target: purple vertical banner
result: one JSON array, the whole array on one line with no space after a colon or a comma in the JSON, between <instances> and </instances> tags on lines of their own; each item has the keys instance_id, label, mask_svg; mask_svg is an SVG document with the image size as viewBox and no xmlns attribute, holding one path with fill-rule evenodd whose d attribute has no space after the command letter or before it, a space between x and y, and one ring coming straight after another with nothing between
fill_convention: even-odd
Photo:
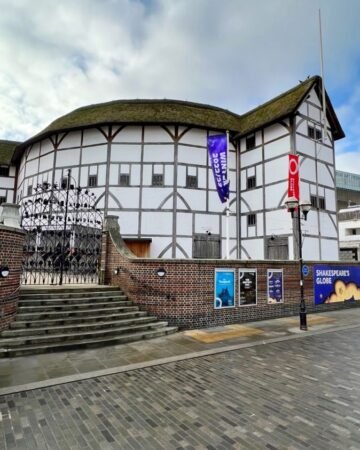
<instances>
[{"instance_id":1,"label":"purple vertical banner","mask_svg":"<svg viewBox=\"0 0 360 450\"><path fill-rule=\"evenodd\" d=\"M215 183L219 197L222 203L224 203L228 200L229 196L229 188L230 184L227 178L227 138L226 133L222 135L214 135L208 137L208 150L211 164L214 176Z\"/></svg>"}]
</instances>

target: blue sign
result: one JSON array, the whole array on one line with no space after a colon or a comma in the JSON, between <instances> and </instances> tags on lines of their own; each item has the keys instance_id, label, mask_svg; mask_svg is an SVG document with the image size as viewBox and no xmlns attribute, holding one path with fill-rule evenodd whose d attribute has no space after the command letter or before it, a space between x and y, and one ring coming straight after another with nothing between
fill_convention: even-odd
<instances>
[{"instance_id":1,"label":"blue sign","mask_svg":"<svg viewBox=\"0 0 360 450\"><path fill-rule=\"evenodd\" d=\"M281 303L284 301L283 294L283 269L267 269L267 300L269 304L276 303Z\"/></svg>"},{"instance_id":2,"label":"blue sign","mask_svg":"<svg viewBox=\"0 0 360 450\"><path fill-rule=\"evenodd\" d=\"M302 272L304 276L307 276L309 273L309 267L307 265L303 265Z\"/></svg>"},{"instance_id":3,"label":"blue sign","mask_svg":"<svg viewBox=\"0 0 360 450\"><path fill-rule=\"evenodd\" d=\"M314 283L314 300L315 304L319 304L340 302L360 300L360 266L344 266L316 265L313 267Z\"/></svg>"},{"instance_id":4,"label":"blue sign","mask_svg":"<svg viewBox=\"0 0 360 450\"><path fill-rule=\"evenodd\" d=\"M214 301L214 307L217 309L231 307L235 307L235 271L226 269L215 269L215 278Z\"/></svg>"}]
</instances>

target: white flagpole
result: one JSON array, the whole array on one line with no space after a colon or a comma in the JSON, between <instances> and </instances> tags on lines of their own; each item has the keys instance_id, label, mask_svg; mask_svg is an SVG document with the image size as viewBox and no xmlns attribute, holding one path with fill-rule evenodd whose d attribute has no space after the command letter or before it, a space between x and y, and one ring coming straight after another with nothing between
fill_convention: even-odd
<instances>
[{"instance_id":1,"label":"white flagpole","mask_svg":"<svg viewBox=\"0 0 360 450\"><path fill-rule=\"evenodd\" d=\"M230 210L230 198L229 200L230 194L230 189L229 191L229 196L226 203L226 259L230 259L230 251L229 232ZM227 129L226 133L227 139L227 181L229 181L229 132Z\"/></svg>"},{"instance_id":2,"label":"white flagpole","mask_svg":"<svg viewBox=\"0 0 360 450\"><path fill-rule=\"evenodd\" d=\"M319 8L319 22L320 44L320 65L322 84L322 110L323 108L322 114L323 136L323 142L327 141L326 140L327 133L326 120L326 107L325 90L324 69L323 49L322 32L321 15L321 11Z\"/></svg>"}]
</instances>

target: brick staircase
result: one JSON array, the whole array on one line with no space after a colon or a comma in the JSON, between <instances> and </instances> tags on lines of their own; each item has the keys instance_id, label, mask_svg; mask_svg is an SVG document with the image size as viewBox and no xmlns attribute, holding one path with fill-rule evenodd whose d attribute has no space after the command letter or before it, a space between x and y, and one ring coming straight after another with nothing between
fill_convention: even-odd
<instances>
[{"instance_id":1,"label":"brick staircase","mask_svg":"<svg viewBox=\"0 0 360 450\"><path fill-rule=\"evenodd\" d=\"M0 357L8 357L57 351L64 351L80 348L88 348L125 343L162 336L176 332L177 328L168 326L167 322L157 321L157 317L149 316L147 312L141 311L119 289L112 287L96 286L92 287L60 288L62 287L40 288L28 287L21 290L17 317L8 330L4 331L0 334Z\"/></svg>"}]
</instances>

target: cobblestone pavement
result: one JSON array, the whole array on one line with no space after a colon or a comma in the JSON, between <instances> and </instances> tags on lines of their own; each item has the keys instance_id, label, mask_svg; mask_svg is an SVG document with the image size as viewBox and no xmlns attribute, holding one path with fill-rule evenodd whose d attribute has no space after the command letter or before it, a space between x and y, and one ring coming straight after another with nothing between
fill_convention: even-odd
<instances>
[{"instance_id":1,"label":"cobblestone pavement","mask_svg":"<svg viewBox=\"0 0 360 450\"><path fill-rule=\"evenodd\" d=\"M24 449L176 449L197 450L254 449L360 449L360 327L350 330L333 332L275 344L259 345L255 347L107 376L0 397L0 447L7 450Z\"/></svg>"}]
</instances>

